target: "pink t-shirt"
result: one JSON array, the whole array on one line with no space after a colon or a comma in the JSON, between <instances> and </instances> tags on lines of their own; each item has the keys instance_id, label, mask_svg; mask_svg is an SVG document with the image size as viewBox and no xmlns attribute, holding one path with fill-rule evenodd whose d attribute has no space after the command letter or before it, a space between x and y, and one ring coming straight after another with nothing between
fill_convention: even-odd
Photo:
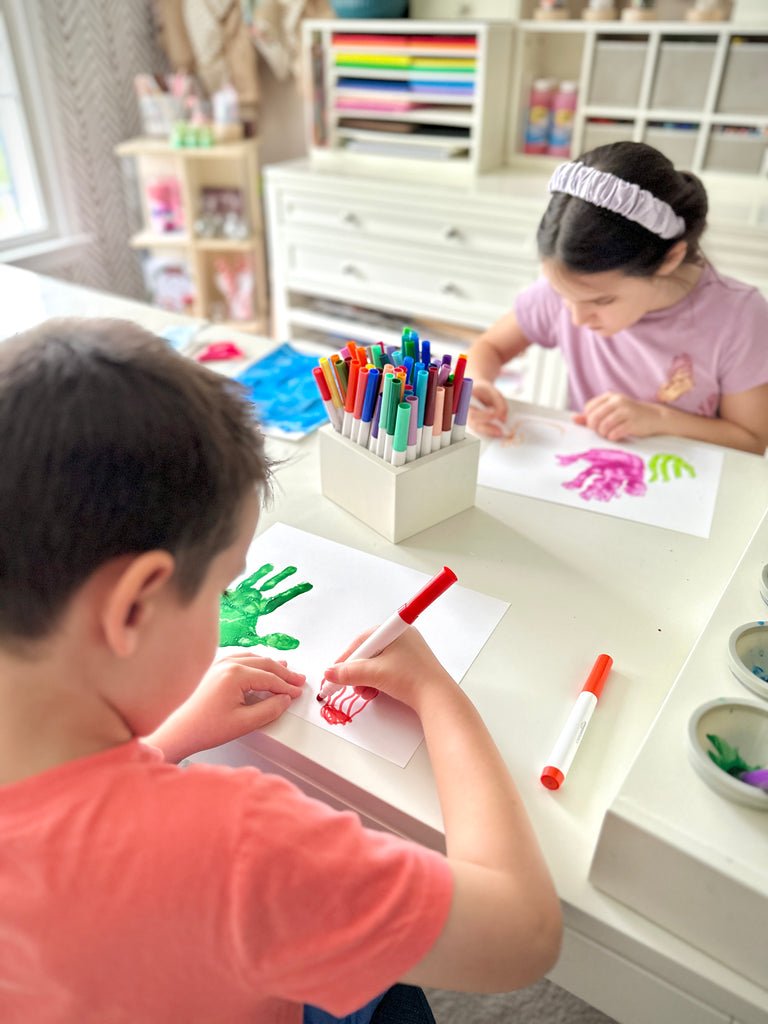
<instances>
[{"instance_id":1,"label":"pink t-shirt","mask_svg":"<svg viewBox=\"0 0 768 1024\"><path fill-rule=\"evenodd\" d=\"M519 326L529 341L548 348L559 347L567 366L571 410L580 411L588 399L612 390L637 400L664 402L680 410L709 417L717 416L721 395L740 392L768 382L768 303L756 288L719 274L707 263L695 288L674 306L647 314L630 327L606 338L584 326L573 326L568 309L544 276L519 294L513 306Z\"/></svg>"},{"instance_id":2,"label":"pink t-shirt","mask_svg":"<svg viewBox=\"0 0 768 1024\"><path fill-rule=\"evenodd\" d=\"M285 779L251 770L197 764L183 769L164 762L159 751L135 741L0 788L0 1020L5 1024L266 1024L298 1024L306 1001L339 1016L350 1013L390 986L429 951L445 924L452 893L451 869L442 855L388 834L365 830L354 813L340 813L306 796Z\"/></svg>"}]
</instances>

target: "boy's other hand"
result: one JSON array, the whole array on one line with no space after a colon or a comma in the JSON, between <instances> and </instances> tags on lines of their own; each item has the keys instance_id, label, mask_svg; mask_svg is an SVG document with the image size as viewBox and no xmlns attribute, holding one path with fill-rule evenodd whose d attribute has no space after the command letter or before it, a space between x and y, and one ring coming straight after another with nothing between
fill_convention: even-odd
<instances>
[{"instance_id":1,"label":"boy's other hand","mask_svg":"<svg viewBox=\"0 0 768 1024\"><path fill-rule=\"evenodd\" d=\"M268 724L281 716L293 700L301 694L305 676L288 668L285 661L278 661L243 650L236 650L218 657L208 670L196 690L146 741L162 749L168 761L178 761L191 754L218 746Z\"/></svg>"}]
</instances>

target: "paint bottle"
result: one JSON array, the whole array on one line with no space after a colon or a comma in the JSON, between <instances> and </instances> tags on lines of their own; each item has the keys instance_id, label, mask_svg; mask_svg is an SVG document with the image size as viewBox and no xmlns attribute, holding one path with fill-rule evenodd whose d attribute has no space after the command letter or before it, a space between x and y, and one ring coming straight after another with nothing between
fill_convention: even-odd
<instances>
[{"instance_id":1,"label":"paint bottle","mask_svg":"<svg viewBox=\"0 0 768 1024\"><path fill-rule=\"evenodd\" d=\"M553 97L547 153L554 156L570 157L574 118L577 99L577 83L572 81L561 81Z\"/></svg>"},{"instance_id":2,"label":"paint bottle","mask_svg":"<svg viewBox=\"0 0 768 1024\"><path fill-rule=\"evenodd\" d=\"M551 108L554 92L555 84L554 80L543 78L534 80L530 93L524 145L524 153L547 153Z\"/></svg>"}]
</instances>

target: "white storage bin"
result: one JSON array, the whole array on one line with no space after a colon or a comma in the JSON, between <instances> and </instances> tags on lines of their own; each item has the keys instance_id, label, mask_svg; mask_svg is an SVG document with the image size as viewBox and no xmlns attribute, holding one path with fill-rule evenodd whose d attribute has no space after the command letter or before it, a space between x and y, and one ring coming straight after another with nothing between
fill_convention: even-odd
<instances>
[{"instance_id":1,"label":"white storage bin","mask_svg":"<svg viewBox=\"0 0 768 1024\"><path fill-rule=\"evenodd\" d=\"M584 128L581 150L586 151L600 146L622 141L632 141L634 133L634 124L630 122L614 122L610 123L587 121Z\"/></svg>"},{"instance_id":2,"label":"white storage bin","mask_svg":"<svg viewBox=\"0 0 768 1024\"><path fill-rule=\"evenodd\" d=\"M682 110L699 110L704 106L715 52L715 42L663 41L660 46L650 104L651 108Z\"/></svg>"},{"instance_id":3,"label":"white storage bin","mask_svg":"<svg viewBox=\"0 0 768 1024\"><path fill-rule=\"evenodd\" d=\"M677 169L690 170L692 167L695 150L699 134L699 125L686 128L648 127L645 133L644 141L664 153L674 164Z\"/></svg>"},{"instance_id":4,"label":"white storage bin","mask_svg":"<svg viewBox=\"0 0 768 1024\"><path fill-rule=\"evenodd\" d=\"M748 41L731 43L726 64L716 110L722 113L754 114L764 117L766 113L768 90L768 43Z\"/></svg>"},{"instance_id":5,"label":"white storage bin","mask_svg":"<svg viewBox=\"0 0 768 1024\"><path fill-rule=\"evenodd\" d=\"M759 134L720 132L713 130L710 135L703 167L704 171L721 171L752 174L759 174L762 167L767 141L766 137Z\"/></svg>"},{"instance_id":6,"label":"white storage bin","mask_svg":"<svg viewBox=\"0 0 768 1024\"><path fill-rule=\"evenodd\" d=\"M638 105L641 85L647 50L647 44L643 42L599 40L596 44L592 75L588 93L588 104L598 106L621 107L625 106L632 107Z\"/></svg>"},{"instance_id":7,"label":"white storage bin","mask_svg":"<svg viewBox=\"0 0 768 1024\"><path fill-rule=\"evenodd\" d=\"M520 0L410 0L408 16L412 19L489 19L513 20L520 17Z\"/></svg>"}]
</instances>

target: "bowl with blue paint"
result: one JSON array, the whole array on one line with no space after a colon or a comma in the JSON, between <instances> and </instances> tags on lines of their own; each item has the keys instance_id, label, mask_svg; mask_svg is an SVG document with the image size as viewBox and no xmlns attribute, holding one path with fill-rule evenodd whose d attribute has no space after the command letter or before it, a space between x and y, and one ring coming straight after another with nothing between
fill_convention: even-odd
<instances>
[{"instance_id":1,"label":"bowl with blue paint","mask_svg":"<svg viewBox=\"0 0 768 1024\"><path fill-rule=\"evenodd\" d=\"M737 627L730 635L728 647L729 663L732 673L740 683L757 695L768 700L768 621L756 621Z\"/></svg>"},{"instance_id":2,"label":"bowl with blue paint","mask_svg":"<svg viewBox=\"0 0 768 1024\"><path fill-rule=\"evenodd\" d=\"M687 738L688 755L693 767L702 780L720 795L738 804L760 810L768 810L768 772L768 706L746 699L725 699L721 698L699 706L689 719Z\"/></svg>"}]
</instances>

